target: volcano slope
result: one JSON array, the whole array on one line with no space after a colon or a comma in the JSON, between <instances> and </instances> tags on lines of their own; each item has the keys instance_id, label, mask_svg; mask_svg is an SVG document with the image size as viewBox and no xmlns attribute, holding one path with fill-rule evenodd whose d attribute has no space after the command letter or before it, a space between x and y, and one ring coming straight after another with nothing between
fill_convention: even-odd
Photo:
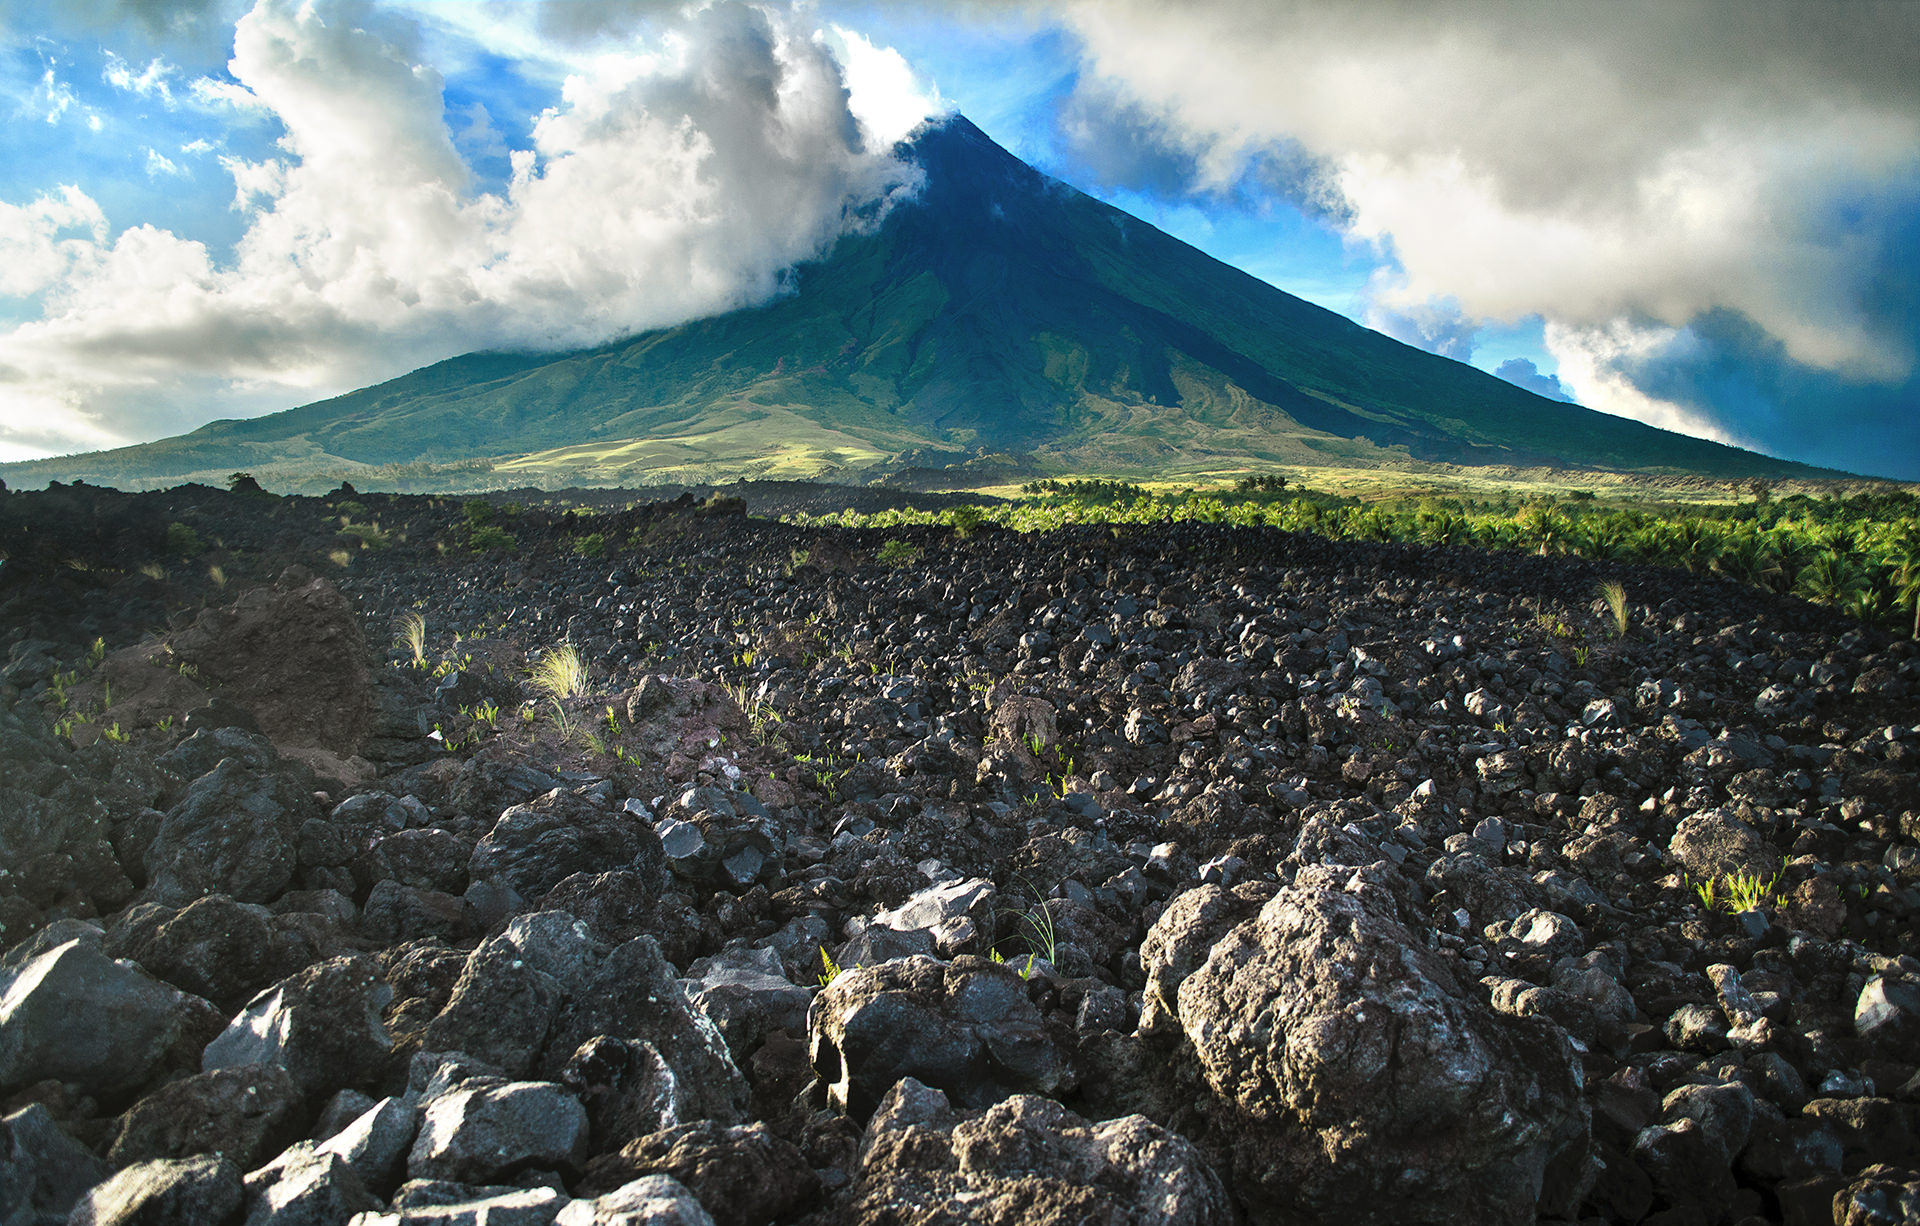
<instances>
[{"instance_id":1,"label":"volcano slope","mask_svg":"<svg viewBox=\"0 0 1920 1226\"><path fill-rule=\"evenodd\" d=\"M8 1222L1413 1222L1882 1222L1914 1217L1920 997L1914 649L1793 602L1702 577L1527 556L1353 543L1205 525L1035 534L836 530L752 519L738 501L656 503L592 517L496 509L485 553L459 503L375 494L283 499L194 488L138 495L64 486L0 501L0 630L6 645L1 733L0 1218ZM1626 586L1630 624L1618 638L1593 593L1605 578ZM557 682L563 641L586 663L578 686L535 687L530 664Z\"/></svg>"}]
</instances>

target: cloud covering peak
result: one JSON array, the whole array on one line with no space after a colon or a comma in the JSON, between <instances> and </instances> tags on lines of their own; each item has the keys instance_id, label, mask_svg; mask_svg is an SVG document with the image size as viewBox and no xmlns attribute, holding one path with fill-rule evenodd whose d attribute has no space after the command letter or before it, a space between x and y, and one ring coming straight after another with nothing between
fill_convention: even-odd
<instances>
[{"instance_id":1,"label":"cloud covering peak","mask_svg":"<svg viewBox=\"0 0 1920 1226\"><path fill-rule=\"evenodd\" d=\"M230 259L217 258L202 242L147 224L111 236L101 207L78 187L0 209L0 294L38 298L40 313L0 335L0 392L10 407L0 428L0 453L114 444L116 407L144 400L143 422L184 429L203 396L273 407L352 388L453 354L486 348L579 347L773 297L791 265L817 255L848 229L874 224L893 201L917 188L917 170L892 156L900 116L857 114L846 74L824 36L785 12L729 0L661 17L655 38L565 77L558 102L537 115L502 190L479 191L449 127L443 77L421 57L419 25L404 12L341 0L260 0L235 26L230 76L214 103L258 111L283 129L271 157L225 159L246 225ZM177 405L176 424L152 410L155 401Z\"/></svg>"}]
</instances>

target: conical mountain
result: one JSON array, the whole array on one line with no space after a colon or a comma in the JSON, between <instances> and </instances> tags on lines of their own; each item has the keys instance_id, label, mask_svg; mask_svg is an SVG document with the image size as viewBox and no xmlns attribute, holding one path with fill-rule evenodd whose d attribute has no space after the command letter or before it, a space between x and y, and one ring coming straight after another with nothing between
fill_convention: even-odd
<instances>
[{"instance_id":1,"label":"conical mountain","mask_svg":"<svg viewBox=\"0 0 1920 1226\"><path fill-rule=\"evenodd\" d=\"M172 440L63 460L0 466L11 483L79 478L131 487L250 470L280 489L375 472L411 486L454 488L535 480L628 481L725 475L806 475L908 455L947 463L978 452L1015 452L1049 468L1110 472L1198 471L1264 464L1359 464L1405 459L1733 475L1813 475L1812 469L1539 397L1466 365L1412 348L1275 288L1023 164L959 116L923 132L905 151L925 169L924 189L869 232L843 237L825 258L795 270L792 292L770 303L567 354L468 354L341 397L257 419L217 422Z\"/></svg>"}]
</instances>

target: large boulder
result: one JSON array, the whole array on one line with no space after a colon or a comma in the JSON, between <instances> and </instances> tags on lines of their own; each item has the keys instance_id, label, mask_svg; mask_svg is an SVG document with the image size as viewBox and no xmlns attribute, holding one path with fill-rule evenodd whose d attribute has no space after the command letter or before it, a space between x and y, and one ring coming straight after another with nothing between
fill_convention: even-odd
<instances>
[{"instance_id":1,"label":"large boulder","mask_svg":"<svg viewBox=\"0 0 1920 1226\"><path fill-rule=\"evenodd\" d=\"M589 1138L588 1117L582 1105L560 1085L544 1082L504 1082L481 1077L461 1084L427 1104L407 1163L410 1177L480 1184L503 1182L522 1169L576 1170L585 1160Z\"/></svg>"},{"instance_id":2,"label":"large boulder","mask_svg":"<svg viewBox=\"0 0 1920 1226\"><path fill-rule=\"evenodd\" d=\"M102 951L99 931L71 920L45 930L0 958L0 1090L51 1079L72 1083L91 1093L112 1093L134 1088L151 1077L169 1051L209 1009L206 1003L156 980L130 962L113 960Z\"/></svg>"},{"instance_id":3,"label":"large boulder","mask_svg":"<svg viewBox=\"0 0 1920 1226\"><path fill-rule=\"evenodd\" d=\"M472 880L500 879L524 900L541 899L572 874L632 871L653 882L664 883L666 858L658 837L646 821L626 811L610 812L591 800L558 788L527 804L516 805L504 811L486 836L475 846L467 867Z\"/></svg>"},{"instance_id":4,"label":"large boulder","mask_svg":"<svg viewBox=\"0 0 1920 1226\"><path fill-rule=\"evenodd\" d=\"M616 1152L593 1160L575 1192L585 1196L616 1190L645 1175L669 1175L692 1192L720 1226L764 1226L777 1220L787 1220L806 1208L820 1193L820 1181L797 1147L770 1132L764 1123L728 1127L709 1121L698 1121L632 1140Z\"/></svg>"},{"instance_id":5,"label":"large boulder","mask_svg":"<svg viewBox=\"0 0 1920 1226\"><path fill-rule=\"evenodd\" d=\"M277 947L271 913L261 905L240 903L222 893L194 900L179 911L146 903L131 909L107 934L106 949L116 957L131 958L155 976L230 1010L238 1007L277 977L276 970L285 959Z\"/></svg>"},{"instance_id":6,"label":"large boulder","mask_svg":"<svg viewBox=\"0 0 1920 1226\"><path fill-rule=\"evenodd\" d=\"M692 1193L670 1176L651 1174L591 1200L576 1200L566 1205L553 1220L553 1226L716 1226L715 1220Z\"/></svg>"},{"instance_id":7,"label":"large boulder","mask_svg":"<svg viewBox=\"0 0 1920 1226\"><path fill-rule=\"evenodd\" d=\"M851 1115L866 1116L897 1081L910 1076L943 1091L965 1107L984 1107L1016 1093L1056 1093L1069 1081L1068 1065L1039 1011L1029 1000L1026 982L1006 966L966 955L949 964L922 955L842 971L816 998L809 1019L809 1058L834 1107Z\"/></svg>"},{"instance_id":8,"label":"large boulder","mask_svg":"<svg viewBox=\"0 0 1920 1226\"><path fill-rule=\"evenodd\" d=\"M300 1090L285 1070L272 1066L246 1065L206 1072L167 1084L134 1104L120 1119L118 1134L107 1156L116 1168L151 1159L180 1158L206 1153L222 1154L248 1170L296 1139L305 1121Z\"/></svg>"},{"instance_id":9,"label":"large boulder","mask_svg":"<svg viewBox=\"0 0 1920 1226\"><path fill-rule=\"evenodd\" d=\"M1066 1226L1089 1222L1170 1226L1226 1226L1236 1218L1220 1179L1189 1142L1136 1114L1092 1124L1050 1099L1019 1094L983 1111L954 1111L945 1095L910 1078L900 1081L883 1100L868 1127L847 1219L871 1226Z\"/></svg>"},{"instance_id":10,"label":"large boulder","mask_svg":"<svg viewBox=\"0 0 1920 1226\"><path fill-rule=\"evenodd\" d=\"M185 797L169 811L144 856L149 900L178 908L209 894L225 894L242 903L271 903L289 887L296 869L299 828L307 804L284 775L255 771L232 759L226 759L191 784Z\"/></svg>"},{"instance_id":11,"label":"large boulder","mask_svg":"<svg viewBox=\"0 0 1920 1226\"><path fill-rule=\"evenodd\" d=\"M1588 1119L1571 1048L1560 1028L1541 1018L1500 1016L1479 1001L1393 914L1392 899L1382 894L1296 886L1283 889L1252 918L1230 931L1177 990L1178 1021L1219 1104L1222 1141L1232 1153L1240 1196L1249 1206L1284 1217L1364 1223L1458 1222L1531 1223L1540 1213L1569 1212L1579 1201L1588 1145Z\"/></svg>"},{"instance_id":12,"label":"large boulder","mask_svg":"<svg viewBox=\"0 0 1920 1226\"><path fill-rule=\"evenodd\" d=\"M81 1197L68 1218L68 1226L225 1226L237 1218L243 1201L242 1173L232 1161L212 1154L182 1159L165 1159L142 1162L125 1168Z\"/></svg>"},{"instance_id":13,"label":"large boulder","mask_svg":"<svg viewBox=\"0 0 1920 1226\"><path fill-rule=\"evenodd\" d=\"M64 1220L80 1197L110 1176L113 1169L60 1129L45 1107L36 1103L0 1119L0 1222L30 1224L43 1219Z\"/></svg>"},{"instance_id":14,"label":"large boulder","mask_svg":"<svg viewBox=\"0 0 1920 1226\"><path fill-rule=\"evenodd\" d=\"M1762 835L1726 809L1709 809L1691 814L1682 819L1669 843L1669 855L1693 877L1705 881L1720 881L1729 876L1744 875L1768 879L1781 868L1784 856Z\"/></svg>"},{"instance_id":15,"label":"large boulder","mask_svg":"<svg viewBox=\"0 0 1920 1226\"><path fill-rule=\"evenodd\" d=\"M599 1036L650 1043L674 1073L688 1117L713 1119L730 1125L744 1120L749 1088L721 1033L701 1010L692 1004L653 939L641 936L618 947L594 968L591 979L575 994L556 1022L542 1066L557 1075L584 1043Z\"/></svg>"},{"instance_id":16,"label":"large boulder","mask_svg":"<svg viewBox=\"0 0 1920 1226\"><path fill-rule=\"evenodd\" d=\"M778 954L770 949L734 949L693 963L688 977L679 981L691 1001L716 1025L727 1042L737 1063L744 1063L773 1029L797 1035L805 1030L808 1007L816 989L794 984L788 979Z\"/></svg>"},{"instance_id":17,"label":"large boulder","mask_svg":"<svg viewBox=\"0 0 1920 1226\"><path fill-rule=\"evenodd\" d=\"M590 932L580 922L562 912L546 911L516 918L504 932L481 943L468 958L447 1005L427 1028L423 1039L430 1050L459 1050L496 1065L514 1077L531 1071L539 1059L566 999L585 989L597 964Z\"/></svg>"},{"instance_id":18,"label":"large boulder","mask_svg":"<svg viewBox=\"0 0 1920 1226\"><path fill-rule=\"evenodd\" d=\"M273 1065L285 1069L303 1095L322 1100L339 1089L371 1080L385 1062L393 1046L380 1017L393 991L379 976L377 960L368 954L330 959L303 970L257 995L203 1051L202 1071L249 1065Z\"/></svg>"}]
</instances>

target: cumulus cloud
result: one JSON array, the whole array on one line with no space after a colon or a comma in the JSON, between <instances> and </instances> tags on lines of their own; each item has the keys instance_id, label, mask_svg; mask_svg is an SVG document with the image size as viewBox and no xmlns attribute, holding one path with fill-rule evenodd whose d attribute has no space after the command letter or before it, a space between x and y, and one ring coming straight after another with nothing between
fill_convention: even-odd
<instances>
[{"instance_id":1,"label":"cumulus cloud","mask_svg":"<svg viewBox=\"0 0 1920 1226\"><path fill-rule=\"evenodd\" d=\"M780 290L785 269L822 251L849 228L875 224L892 201L916 189L915 171L868 137L850 104L847 77L821 37L789 16L727 0L675 18L642 54L614 57L566 81L560 101L535 120L529 147L511 151L512 181L503 194L476 192L449 126L440 75L422 61L411 21L343 0L261 0L235 27L230 89L203 91L267 111L285 128L275 157L224 160L249 223L231 261L169 231L137 225L108 240L98 206L78 190L0 214L0 251L13 242L31 257L2 275L45 295L43 316L0 335L0 394L40 422L68 420L75 444L91 444L119 405L187 405L216 387L225 403L275 407L351 388L474 348L577 347L767 299ZM475 116L455 117L471 135Z\"/></svg>"},{"instance_id":2,"label":"cumulus cloud","mask_svg":"<svg viewBox=\"0 0 1920 1226\"><path fill-rule=\"evenodd\" d=\"M1501 362L1492 372L1498 377L1536 394L1550 399L1569 401L1573 399L1557 375L1542 373L1531 359L1513 358Z\"/></svg>"},{"instance_id":3,"label":"cumulus cloud","mask_svg":"<svg viewBox=\"0 0 1920 1226\"><path fill-rule=\"evenodd\" d=\"M1660 407L1619 356L1718 311L1741 317L1778 345L1779 359L1851 386L1900 386L1914 377L1910 318L1889 314L1872 289L1888 255L1885 221L1845 203L1895 182L1920 182L1920 8L1896 2L1813 7L1786 0L1645 0L1608 7L1603 21L1584 0L1408 6L1388 0L1317 3L1289 0L1059 0L1052 8L1083 37L1090 91L1118 91L1189 159L1200 184L1233 184L1276 143L1294 142L1331 171L1348 234L1390 253L1404 274L1375 295L1384 319L1450 300L1470 319L1510 321L1537 313L1558 326L1560 374L1584 402L1721 435L1748 406L1704 397ZM1794 449L1790 435L1748 436L1774 451Z\"/></svg>"}]
</instances>

